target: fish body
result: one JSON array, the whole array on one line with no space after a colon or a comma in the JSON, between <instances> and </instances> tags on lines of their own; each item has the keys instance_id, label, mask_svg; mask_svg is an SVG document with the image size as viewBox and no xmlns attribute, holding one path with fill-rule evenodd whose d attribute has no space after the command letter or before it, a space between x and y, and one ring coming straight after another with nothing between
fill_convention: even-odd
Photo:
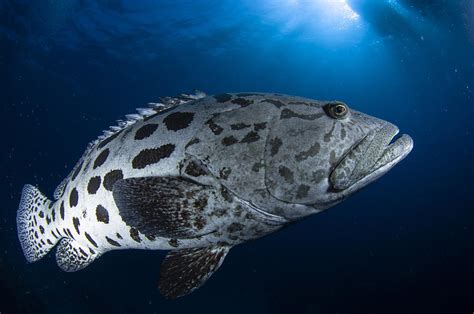
<instances>
[{"instance_id":1,"label":"fish body","mask_svg":"<svg viewBox=\"0 0 474 314\"><path fill-rule=\"evenodd\" d=\"M160 290L165 296L173 298L187 294L202 285L222 263L228 251L235 245L273 233L290 223L333 206L385 173L408 154L414 146L411 138L405 135L390 143L399 130L394 125L350 109L342 102L327 102L276 94L254 93L223 94L212 96L198 93L165 99L162 104L154 104L123 121L90 144L70 175L57 187L52 202L31 185L24 186L17 217L18 235L28 262L37 261L55 246L58 265L65 271L75 271L84 268L107 251L121 249L171 250L162 264Z\"/></svg>"}]
</instances>

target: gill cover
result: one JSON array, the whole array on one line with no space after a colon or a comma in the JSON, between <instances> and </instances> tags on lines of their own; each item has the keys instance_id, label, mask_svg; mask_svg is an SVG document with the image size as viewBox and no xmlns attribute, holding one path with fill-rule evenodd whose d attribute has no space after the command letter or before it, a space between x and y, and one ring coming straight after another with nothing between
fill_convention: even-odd
<instances>
[{"instance_id":1,"label":"gill cover","mask_svg":"<svg viewBox=\"0 0 474 314\"><path fill-rule=\"evenodd\" d=\"M194 157L201 161L212 175L217 178L221 184L244 200L251 201L256 205L266 205L268 197L265 186L263 164L265 145L269 130L270 112L275 109L273 105L266 103L260 103L253 106L251 111L248 107L238 108L215 114L207 120L205 124L196 134L190 145L186 149L186 154Z\"/></svg>"},{"instance_id":2,"label":"gill cover","mask_svg":"<svg viewBox=\"0 0 474 314\"><path fill-rule=\"evenodd\" d=\"M359 113L345 112L341 116L336 116L327 109L333 109L333 103L329 104L315 102L289 106L281 111L280 117L274 121L270 129L269 136L265 150L265 182L269 192L276 198L285 202L316 205L328 203L328 195L331 188L329 178L332 170L345 153L367 132L366 127L363 123L356 125ZM335 108L343 106L338 103Z\"/></svg>"}]
</instances>

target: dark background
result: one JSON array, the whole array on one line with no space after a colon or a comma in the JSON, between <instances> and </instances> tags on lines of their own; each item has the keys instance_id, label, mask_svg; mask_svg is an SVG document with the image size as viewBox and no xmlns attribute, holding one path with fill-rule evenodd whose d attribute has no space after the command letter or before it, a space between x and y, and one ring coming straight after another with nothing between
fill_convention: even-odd
<instances>
[{"instance_id":1,"label":"dark background","mask_svg":"<svg viewBox=\"0 0 474 314\"><path fill-rule=\"evenodd\" d=\"M474 98L474 1L368 0L341 0L181 1L73 1L0 1L0 95L1 137L0 187L3 202L0 223L0 313L198 313L472 313L474 309L474 142L473 138ZM233 248L219 272L202 288L189 296L172 302L161 298L157 288L159 266L165 253L157 251L113 251L78 273L64 273L56 266L53 254L36 263L27 265L17 240L15 216L23 183L35 184L51 198L54 188L71 169L87 145L115 120L156 99L196 88L211 93L242 91L268 91L322 99L338 99L363 112L391 121L415 139L414 151L388 174L336 208L307 219L269 237Z\"/></svg>"}]
</instances>

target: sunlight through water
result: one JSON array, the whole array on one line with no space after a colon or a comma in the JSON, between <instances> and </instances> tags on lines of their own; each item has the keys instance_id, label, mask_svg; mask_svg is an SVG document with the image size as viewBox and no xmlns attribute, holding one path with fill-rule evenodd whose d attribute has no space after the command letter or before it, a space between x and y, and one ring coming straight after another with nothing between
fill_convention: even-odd
<instances>
[{"instance_id":1,"label":"sunlight through water","mask_svg":"<svg viewBox=\"0 0 474 314\"><path fill-rule=\"evenodd\" d=\"M267 17L280 24L282 34L294 34L306 40L312 40L317 38L320 43L332 43L348 41L353 42L357 42L363 33L364 23L360 16L350 6L346 0L285 0L273 1L267 0L263 6L266 12Z\"/></svg>"}]
</instances>

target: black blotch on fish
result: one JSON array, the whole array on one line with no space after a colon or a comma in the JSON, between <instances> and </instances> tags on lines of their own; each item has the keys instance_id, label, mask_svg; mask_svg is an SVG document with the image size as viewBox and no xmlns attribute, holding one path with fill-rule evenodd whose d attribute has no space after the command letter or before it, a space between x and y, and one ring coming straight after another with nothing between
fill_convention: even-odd
<instances>
[{"instance_id":1,"label":"black blotch on fish","mask_svg":"<svg viewBox=\"0 0 474 314\"><path fill-rule=\"evenodd\" d=\"M141 242L141 239L140 239L138 230L136 228L132 227L129 232L131 238L135 241L139 243Z\"/></svg>"},{"instance_id":2,"label":"black blotch on fish","mask_svg":"<svg viewBox=\"0 0 474 314\"><path fill-rule=\"evenodd\" d=\"M246 107L253 103L254 102L253 100L249 100L244 98L237 98L231 101L231 102L238 105L242 107Z\"/></svg>"},{"instance_id":3,"label":"black blotch on fish","mask_svg":"<svg viewBox=\"0 0 474 314\"><path fill-rule=\"evenodd\" d=\"M288 102L288 104L295 105L303 105L310 106L314 104L308 102L302 101L290 101L292 102Z\"/></svg>"},{"instance_id":4,"label":"black blotch on fish","mask_svg":"<svg viewBox=\"0 0 474 314\"><path fill-rule=\"evenodd\" d=\"M128 136L134 129L135 128L130 127L123 130L125 131L122 132L122 136L120 140L122 142L126 141Z\"/></svg>"},{"instance_id":5,"label":"black blotch on fish","mask_svg":"<svg viewBox=\"0 0 474 314\"><path fill-rule=\"evenodd\" d=\"M194 221L194 227L199 230L201 230L205 227L206 223L206 219L204 217L200 216L198 218L197 216L195 220Z\"/></svg>"},{"instance_id":6,"label":"black blotch on fish","mask_svg":"<svg viewBox=\"0 0 474 314\"><path fill-rule=\"evenodd\" d=\"M44 214L43 211L40 211L38 215L40 218L44 218Z\"/></svg>"},{"instance_id":7,"label":"black blotch on fish","mask_svg":"<svg viewBox=\"0 0 474 314\"><path fill-rule=\"evenodd\" d=\"M220 177L220 178L224 179L224 180L228 178L231 173L231 169L227 167L223 167L220 171L219 173Z\"/></svg>"},{"instance_id":8,"label":"black blotch on fish","mask_svg":"<svg viewBox=\"0 0 474 314\"><path fill-rule=\"evenodd\" d=\"M168 242L170 246L175 247L175 248L179 246L179 241L177 240L179 239L173 238L168 241Z\"/></svg>"},{"instance_id":9,"label":"black blotch on fish","mask_svg":"<svg viewBox=\"0 0 474 314\"><path fill-rule=\"evenodd\" d=\"M227 229L228 232L230 233L234 233L242 230L245 227L242 224L238 223L232 223Z\"/></svg>"},{"instance_id":10,"label":"black blotch on fish","mask_svg":"<svg viewBox=\"0 0 474 314\"><path fill-rule=\"evenodd\" d=\"M91 236L86 232L84 234L87 239L94 247L98 248L98 245L97 244Z\"/></svg>"},{"instance_id":11,"label":"black blotch on fish","mask_svg":"<svg viewBox=\"0 0 474 314\"><path fill-rule=\"evenodd\" d=\"M243 123L237 123L235 124L231 124L230 126L232 130L240 130L246 128L251 127L251 125Z\"/></svg>"},{"instance_id":12,"label":"black blotch on fish","mask_svg":"<svg viewBox=\"0 0 474 314\"><path fill-rule=\"evenodd\" d=\"M330 132L324 135L324 141L326 142L330 142L331 138L333 137L333 133L336 125L336 123L334 123L331 128Z\"/></svg>"},{"instance_id":13,"label":"black blotch on fish","mask_svg":"<svg viewBox=\"0 0 474 314\"><path fill-rule=\"evenodd\" d=\"M282 145L283 144L281 139L277 137L276 137L271 140L270 141L270 152L272 157L276 155L277 154L279 150Z\"/></svg>"},{"instance_id":14,"label":"black blotch on fish","mask_svg":"<svg viewBox=\"0 0 474 314\"><path fill-rule=\"evenodd\" d=\"M333 149L330 154L330 158L329 161L331 166L333 166L337 164L338 160L336 157L336 153Z\"/></svg>"},{"instance_id":15,"label":"black blotch on fish","mask_svg":"<svg viewBox=\"0 0 474 314\"><path fill-rule=\"evenodd\" d=\"M122 179L123 178L123 174L121 170L117 169L118 170L113 170L107 173L104 177L103 185L106 190L111 191L112 191L114 183L118 180Z\"/></svg>"},{"instance_id":16,"label":"black blotch on fish","mask_svg":"<svg viewBox=\"0 0 474 314\"><path fill-rule=\"evenodd\" d=\"M306 151L301 152L295 155L295 159L298 161L302 161L308 159L309 157L313 157L319 153L320 149L320 144L316 142L315 144L314 144Z\"/></svg>"},{"instance_id":17,"label":"black blotch on fish","mask_svg":"<svg viewBox=\"0 0 474 314\"><path fill-rule=\"evenodd\" d=\"M230 94L222 93L224 94L219 94L214 96L214 98L215 98L217 102L221 103L226 102L232 99L232 96Z\"/></svg>"},{"instance_id":18,"label":"black blotch on fish","mask_svg":"<svg viewBox=\"0 0 474 314\"><path fill-rule=\"evenodd\" d=\"M261 96L261 94L257 93L241 93L237 94L238 97L242 97L257 96Z\"/></svg>"},{"instance_id":19,"label":"black blotch on fish","mask_svg":"<svg viewBox=\"0 0 474 314\"><path fill-rule=\"evenodd\" d=\"M280 176L282 176L285 180L285 181L289 183L293 183L294 181L294 175L292 171L288 168L285 166L280 166L279 168L279 172Z\"/></svg>"},{"instance_id":20,"label":"black blotch on fish","mask_svg":"<svg viewBox=\"0 0 474 314\"><path fill-rule=\"evenodd\" d=\"M233 200L233 198L228 189L222 186L221 187L220 192L222 197L228 202L232 202Z\"/></svg>"},{"instance_id":21,"label":"black blotch on fish","mask_svg":"<svg viewBox=\"0 0 474 314\"><path fill-rule=\"evenodd\" d=\"M171 107L164 108L160 108L154 110L158 112L156 113L151 115L143 118L144 123L145 122L156 117L156 116L163 115L175 109L177 107L173 105L169 106Z\"/></svg>"},{"instance_id":22,"label":"black blotch on fish","mask_svg":"<svg viewBox=\"0 0 474 314\"><path fill-rule=\"evenodd\" d=\"M110 149L106 149L102 151L95 160L94 162L93 169L95 169L99 167L104 164L108 157L110 151L108 150Z\"/></svg>"},{"instance_id":23,"label":"black blotch on fish","mask_svg":"<svg viewBox=\"0 0 474 314\"><path fill-rule=\"evenodd\" d=\"M228 146L232 145L238 142L238 140L233 136L226 136L228 137L224 137L221 142L223 145Z\"/></svg>"},{"instance_id":24,"label":"black blotch on fish","mask_svg":"<svg viewBox=\"0 0 474 314\"><path fill-rule=\"evenodd\" d=\"M114 246L119 247L121 246L118 242L106 236L106 239L108 243Z\"/></svg>"},{"instance_id":25,"label":"black blotch on fish","mask_svg":"<svg viewBox=\"0 0 474 314\"><path fill-rule=\"evenodd\" d=\"M45 231L43 226L40 225L39 228L41 234L44 234Z\"/></svg>"},{"instance_id":26,"label":"black blotch on fish","mask_svg":"<svg viewBox=\"0 0 474 314\"><path fill-rule=\"evenodd\" d=\"M308 192L310 188L309 186L303 184L299 186L297 190L297 195L295 195L299 198L303 198L308 196Z\"/></svg>"},{"instance_id":27,"label":"black blotch on fish","mask_svg":"<svg viewBox=\"0 0 474 314\"><path fill-rule=\"evenodd\" d=\"M104 147L109 143L119 136L122 132L124 130L121 130L111 135L98 144L97 149L98 150L102 149Z\"/></svg>"},{"instance_id":28,"label":"black blotch on fish","mask_svg":"<svg viewBox=\"0 0 474 314\"><path fill-rule=\"evenodd\" d=\"M252 167L252 171L257 172L259 172L260 168L264 167L264 165L260 162L256 162L258 163L254 163Z\"/></svg>"},{"instance_id":29,"label":"black blotch on fish","mask_svg":"<svg viewBox=\"0 0 474 314\"><path fill-rule=\"evenodd\" d=\"M267 124L266 122L261 122L263 123L255 123L254 126L254 130L257 131L265 129Z\"/></svg>"},{"instance_id":30,"label":"black blotch on fish","mask_svg":"<svg viewBox=\"0 0 474 314\"><path fill-rule=\"evenodd\" d=\"M63 221L64 219L64 212L65 210L64 206L64 202L61 202L60 209L60 216Z\"/></svg>"},{"instance_id":31,"label":"black blotch on fish","mask_svg":"<svg viewBox=\"0 0 474 314\"><path fill-rule=\"evenodd\" d=\"M71 181L75 180L79 173L82 167L83 163L83 161L81 161L79 165L76 168L71 178Z\"/></svg>"},{"instance_id":32,"label":"black blotch on fish","mask_svg":"<svg viewBox=\"0 0 474 314\"><path fill-rule=\"evenodd\" d=\"M171 144L166 144L157 148L147 149L142 150L132 161L132 165L134 169L142 169L151 164L157 163L162 159L167 158L173 153L175 149L175 145Z\"/></svg>"},{"instance_id":33,"label":"black blotch on fish","mask_svg":"<svg viewBox=\"0 0 474 314\"><path fill-rule=\"evenodd\" d=\"M168 130L177 131L188 127L193 120L194 116L194 113L190 112L174 112L165 117L163 121L166 125Z\"/></svg>"},{"instance_id":34,"label":"black blotch on fish","mask_svg":"<svg viewBox=\"0 0 474 314\"><path fill-rule=\"evenodd\" d=\"M118 233L116 233L116 237L119 239L123 239L121 235Z\"/></svg>"},{"instance_id":35,"label":"black blotch on fish","mask_svg":"<svg viewBox=\"0 0 474 314\"><path fill-rule=\"evenodd\" d=\"M107 209L101 205L98 205L96 208L96 217L98 221L107 224L109 223L109 215Z\"/></svg>"},{"instance_id":36,"label":"black blotch on fish","mask_svg":"<svg viewBox=\"0 0 474 314\"><path fill-rule=\"evenodd\" d=\"M141 140L146 138L150 136L157 130L158 126L158 124L147 124L145 125L144 125L137 130L134 137L135 140Z\"/></svg>"},{"instance_id":37,"label":"black blotch on fish","mask_svg":"<svg viewBox=\"0 0 474 314\"><path fill-rule=\"evenodd\" d=\"M211 119L210 119L204 124L208 125L208 126L212 132L216 135L218 135L222 133L223 129L222 127L218 125Z\"/></svg>"},{"instance_id":38,"label":"black blotch on fish","mask_svg":"<svg viewBox=\"0 0 474 314\"><path fill-rule=\"evenodd\" d=\"M95 194L99 188L101 183L101 179L100 176L94 176L96 177L92 177L89 181L87 188L89 194Z\"/></svg>"},{"instance_id":39,"label":"black blotch on fish","mask_svg":"<svg viewBox=\"0 0 474 314\"><path fill-rule=\"evenodd\" d=\"M204 210L208 203L208 199L205 197L200 197L194 201L192 205L194 209L201 211ZM204 218L200 216L196 219L202 218Z\"/></svg>"},{"instance_id":40,"label":"black blotch on fish","mask_svg":"<svg viewBox=\"0 0 474 314\"><path fill-rule=\"evenodd\" d=\"M188 142L185 146L185 150L186 149L190 146L198 143L201 141L197 138L193 138L192 140Z\"/></svg>"},{"instance_id":41,"label":"black blotch on fish","mask_svg":"<svg viewBox=\"0 0 474 314\"><path fill-rule=\"evenodd\" d=\"M325 115L325 113L305 114L300 114L293 111L289 109L286 108L281 111L280 120L292 118L297 118L305 120L314 120L319 118Z\"/></svg>"},{"instance_id":42,"label":"black blotch on fish","mask_svg":"<svg viewBox=\"0 0 474 314\"><path fill-rule=\"evenodd\" d=\"M78 202L78 200L79 196L77 191L76 188L73 188L70 193L69 201L70 207L74 207L77 206Z\"/></svg>"},{"instance_id":43,"label":"black blotch on fish","mask_svg":"<svg viewBox=\"0 0 474 314\"><path fill-rule=\"evenodd\" d=\"M83 173L86 173L89 169L90 165L92 161L93 160L89 158L86 163L83 169Z\"/></svg>"},{"instance_id":44,"label":"black blotch on fish","mask_svg":"<svg viewBox=\"0 0 474 314\"><path fill-rule=\"evenodd\" d=\"M68 229L65 229L66 232L69 236L70 237L73 239L75 239L71 231L67 228Z\"/></svg>"},{"instance_id":45,"label":"black blotch on fish","mask_svg":"<svg viewBox=\"0 0 474 314\"><path fill-rule=\"evenodd\" d=\"M185 173L186 174L193 177L197 177L202 176L207 174L207 172L199 165L196 162L192 161L186 167L184 171Z\"/></svg>"},{"instance_id":46,"label":"black blotch on fish","mask_svg":"<svg viewBox=\"0 0 474 314\"><path fill-rule=\"evenodd\" d=\"M278 100L272 99L265 99L264 102L267 102L272 104L278 108L284 107L285 105L284 103Z\"/></svg>"},{"instance_id":47,"label":"black blotch on fish","mask_svg":"<svg viewBox=\"0 0 474 314\"><path fill-rule=\"evenodd\" d=\"M80 222L78 218L76 217L74 217L73 220L73 224L77 233L80 234L79 228L80 224Z\"/></svg>"},{"instance_id":48,"label":"black blotch on fish","mask_svg":"<svg viewBox=\"0 0 474 314\"><path fill-rule=\"evenodd\" d=\"M253 131L251 131L239 142L244 143L250 143L258 141L260 138L260 137L257 132Z\"/></svg>"},{"instance_id":49,"label":"black blotch on fish","mask_svg":"<svg viewBox=\"0 0 474 314\"><path fill-rule=\"evenodd\" d=\"M87 257L88 255L83 249L79 247L79 250L81 254Z\"/></svg>"},{"instance_id":50,"label":"black blotch on fish","mask_svg":"<svg viewBox=\"0 0 474 314\"><path fill-rule=\"evenodd\" d=\"M312 180L313 182L318 183L322 182L326 177L326 175L325 171L320 169L321 170L319 170L312 172Z\"/></svg>"}]
</instances>

